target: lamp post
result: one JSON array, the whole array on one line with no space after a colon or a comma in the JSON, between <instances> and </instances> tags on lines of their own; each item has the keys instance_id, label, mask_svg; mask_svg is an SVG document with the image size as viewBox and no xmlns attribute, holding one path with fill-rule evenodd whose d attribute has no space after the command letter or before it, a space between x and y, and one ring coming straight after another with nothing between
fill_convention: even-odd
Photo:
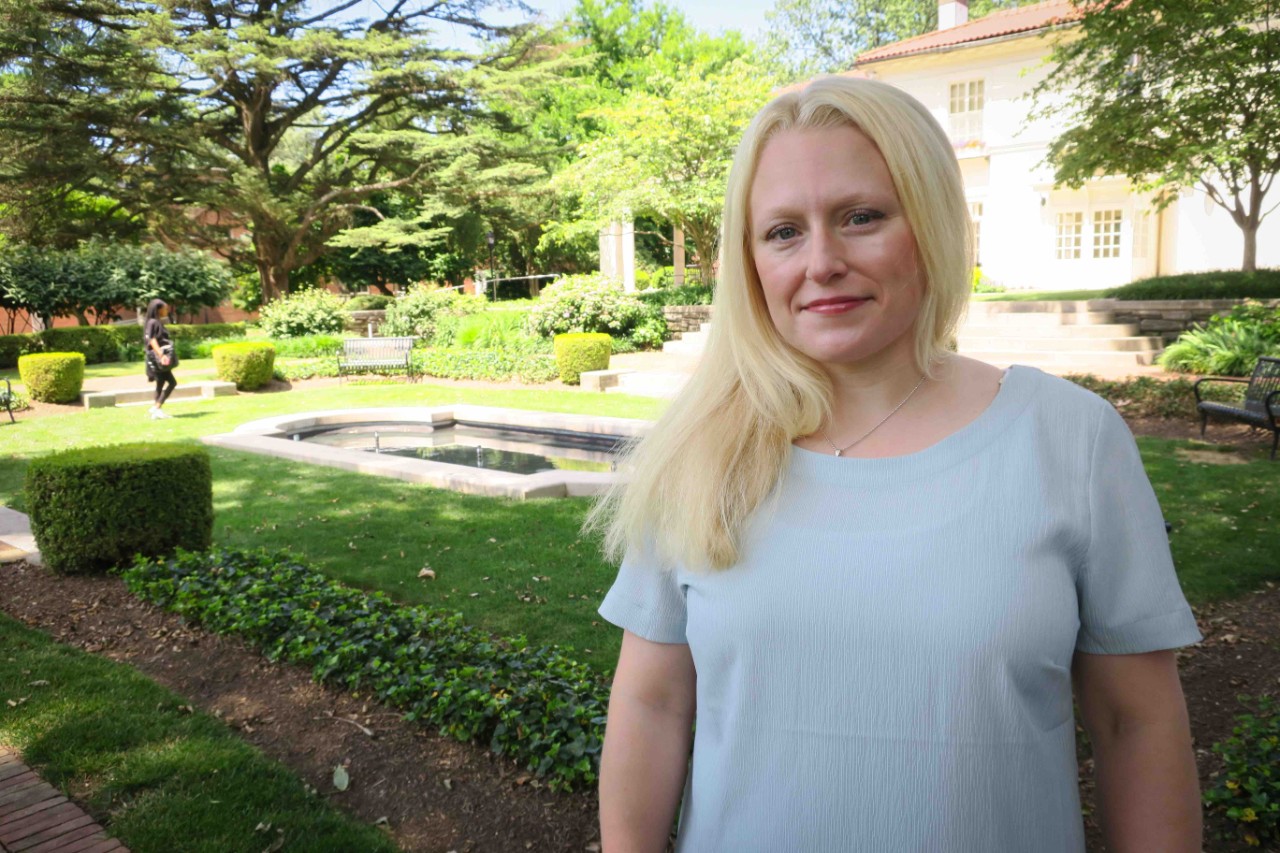
<instances>
[{"instance_id":1,"label":"lamp post","mask_svg":"<svg viewBox=\"0 0 1280 853\"><path fill-rule=\"evenodd\" d=\"M495 241L495 233L491 230L486 232L486 239L488 247L489 257L489 281L491 284L494 276L493 257L493 252ZM493 292L492 298L496 300L497 293L495 285Z\"/></svg>"}]
</instances>

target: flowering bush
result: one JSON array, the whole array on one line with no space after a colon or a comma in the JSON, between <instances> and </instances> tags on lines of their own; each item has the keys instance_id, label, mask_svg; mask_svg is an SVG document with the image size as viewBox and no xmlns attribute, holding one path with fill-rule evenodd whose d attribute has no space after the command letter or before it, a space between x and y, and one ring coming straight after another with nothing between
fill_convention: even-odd
<instances>
[{"instance_id":1,"label":"flowering bush","mask_svg":"<svg viewBox=\"0 0 1280 853\"><path fill-rule=\"evenodd\" d=\"M1253 700L1245 695L1237 698L1249 711L1237 717L1232 737L1222 743L1215 743L1211 749L1223 759L1224 770L1214 787L1204 794L1204 800L1211 811L1221 812L1232 822L1247 845L1256 847L1280 842L1280 709L1272 698L1262 695Z\"/></svg>"},{"instance_id":2,"label":"flowering bush","mask_svg":"<svg viewBox=\"0 0 1280 853\"><path fill-rule=\"evenodd\" d=\"M342 297L321 290L308 290L287 295L263 307L260 314L260 325L271 338L287 338L327 334L341 334L344 329L346 314Z\"/></svg>"},{"instance_id":3,"label":"flowering bush","mask_svg":"<svg viewBox=\"0 0 1280 853\"><path fill-rule=\"evenodd\" d=\"M624 292L621 285L600 274L567 276L547 287L525 321L525 329L532 334L549 338L557 334L591 332L607 333L616 337L629 337L635 328L644 324L646 341L658 338L658 327L665 333L665 324L660 309L647 305L632 294Z\"/></svg>"},{"instance_id":4,"label":"flowering bush","mask_svg":"<svg viewBox=\"0 0 1280 853\"><path fill-rule=\"evenodd\" d=\"M485 310L487 303L484 297L464 294L456 290L425 287L415 287L406 294L388 305L380 333L385 336L413 336L430 343L435 338L440 321L447 317L460 317L478 313Z\"/></svg>"}]
</instances>

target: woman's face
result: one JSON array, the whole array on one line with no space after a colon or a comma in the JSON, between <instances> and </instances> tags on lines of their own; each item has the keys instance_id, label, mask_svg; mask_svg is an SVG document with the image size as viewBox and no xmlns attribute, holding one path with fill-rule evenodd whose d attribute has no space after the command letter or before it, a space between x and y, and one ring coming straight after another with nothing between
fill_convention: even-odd
<instances>
[{"instance_id":1,"label":"woman's face","mask_svg":"<svg viewBox=\"0 0 1280 853\"><path fill-rule=\"evenodd\" d=\"M913 327L925 289L918 267L916 242L904 214L885 161L876 146L856 128L847 127L785 131L771 138L763 148L749 194L750 238L755 265L772 322L779 333L793 347L826 366L851 365L889 358L913 358Z\"/></svg>"},{"instance_id":2,"label":"woman's face","mask_svg":"<svg viewBox=\"0 0 1280 853\"><path fill-rule=\"evenodd\" d=\"M163 304L158 307L157 316L161 318L166 318L169 313L169 308L167 304Z\"/></svg>"}]
</instances>

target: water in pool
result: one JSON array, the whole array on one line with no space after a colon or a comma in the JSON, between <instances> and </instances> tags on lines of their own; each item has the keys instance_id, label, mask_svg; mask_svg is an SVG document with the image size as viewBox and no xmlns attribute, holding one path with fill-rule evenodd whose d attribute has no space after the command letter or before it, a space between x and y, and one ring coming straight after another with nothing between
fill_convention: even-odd
<instances>
[{"instance_id":1,"label":"water in pool","mask_svg":"<svg viewBox=\"0 0 1280 853\"><path fill-rule=\"evenodd\" d=\"M615 457L621 443L616 437L559 431L537 431L457 424L433 427L427 424L387 423L360 423L294 433L288 438L331 446L394 455L520 474L530 474L557 469L606 472L615 470Z\"/></svg>"}]
</instances>

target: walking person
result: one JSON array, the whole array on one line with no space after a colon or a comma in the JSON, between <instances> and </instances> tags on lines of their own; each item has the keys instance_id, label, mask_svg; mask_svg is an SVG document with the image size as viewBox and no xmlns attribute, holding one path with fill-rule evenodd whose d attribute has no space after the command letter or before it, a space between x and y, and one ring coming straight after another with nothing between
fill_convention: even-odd
<instances>
[{"instance_id":1,"label":"walking person","mask_svg":"<svg viewBox=\"0 0 1280 853\"><path fill-rule=\"evenodd\" d=\"M169 306L162 299L152 299L146 310L143 334L147 378L156 383L154 403L149 412L151 419L165 419L171 417L162 409L177 383L172 371L177 361L174 346L163 322L169 316Z\"/></svg>"},{"instance_id":2,"label":"walking person","mask_svg":"<svg viewBox=\"0 0 1280 853\"><path fill-rule=\"evenodd\" d=\"M590 516L622 567L599 612L624 630L601 759L600 808L604 853L664 850L678 808L677 851L1083 853L1073 697L1093 744L1100 821L1111 851L1200 851L1198 777L1173 649L1201 639L1174 572L1161 512L1130 432L1111 404L1069 382L1020 365L1003 371L950 350L971 287L972 241L961 175L950 141L924 106L896 88L871 80L826 77L769 102L749 125L733 162L726 194L721 265L711 342L688 385L627 459L627 477Z\"/></svg>"}]
</instances>

